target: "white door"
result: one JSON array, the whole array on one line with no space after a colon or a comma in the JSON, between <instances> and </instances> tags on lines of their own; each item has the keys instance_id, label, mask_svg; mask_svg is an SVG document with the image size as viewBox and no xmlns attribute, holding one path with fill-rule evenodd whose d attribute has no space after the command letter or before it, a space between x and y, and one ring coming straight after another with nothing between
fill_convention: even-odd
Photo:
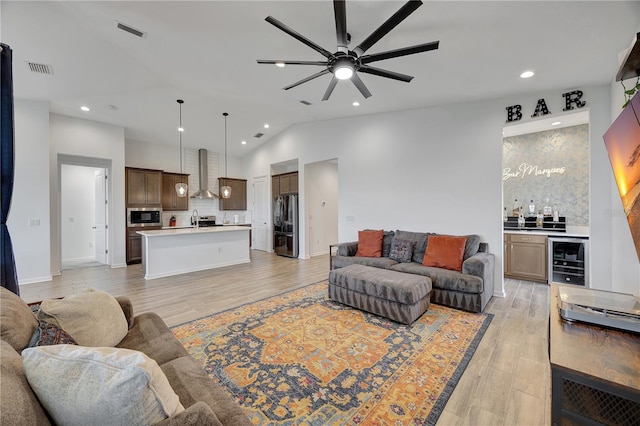
<instances>
[{"instance_id":1,"label":"white door","mask_svg":"<svg viewBox=\"0 0 640 426\"><path fill-rule=\"evenodd\" d=\"M253 198L254 212L252 225L253 241L252 248L258 250L267 251L268 231L268 219L270 214L267 190L267 181L265 177L254 178Z\"/></svg>"},{"instance_id":2,"label":"white door","mask_svg":"<svg viewBox=\"0 0 640 426\"><path fill-rule=\"evenodd\" d=\"M94 227L95 231L95 260L106 265L107 262L107 231L107 216L106 179L107 181L106 169L102 169L95 172L95 223Z\"/></svg>"}]
</instances>

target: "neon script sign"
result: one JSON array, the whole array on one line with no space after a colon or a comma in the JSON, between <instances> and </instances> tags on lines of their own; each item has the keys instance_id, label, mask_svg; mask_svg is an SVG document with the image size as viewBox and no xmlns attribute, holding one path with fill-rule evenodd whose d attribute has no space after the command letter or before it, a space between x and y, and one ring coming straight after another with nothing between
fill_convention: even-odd
<instances>
[{"instance_id":1,"label":"neon script sign","mask_svg":"<svg viewBox=\"0 0 640 426\"><path fill-rule=\"evenodd\" d=\"M539 177L546 177L548 178L555 174L563 175L566 171L566 167L542 168L539 166L525 163L521 163L517 170L513 171L508 167L503 169L503 181L506 181L512 178L518 178L523 179L528 176Z\"/></svg>"}]
</instances>

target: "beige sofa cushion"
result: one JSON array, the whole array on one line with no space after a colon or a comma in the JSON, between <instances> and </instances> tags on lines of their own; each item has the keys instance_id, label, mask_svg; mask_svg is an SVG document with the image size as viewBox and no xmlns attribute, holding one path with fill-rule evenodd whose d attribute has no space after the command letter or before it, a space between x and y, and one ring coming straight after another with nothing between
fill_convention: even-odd
<instances>
[{"instance_id":1,"label":"beige sofa cushion","mask_svg":"<svg viewBox=\"0 0 640 426\"><path fill-rule=\"evenodd\" d=\"M103 347L115 347L127 335L128 329L127 320L120 305L116 299L107 292L90 289L83 293L68 296L62 299L52 299L43 301L38 312L38 319L58 326L68 333L80 346Z\"/></svg>"},{"instance_id":2,"label":"beige sofa cushion","mask_svg":"<svg viewBox=\"0 0 640 426\"><path fill-rule=\"evenodd\" d=\"M29 383L43 405L56 424L73 425L131 425L154 424L185 410L166 377L156 362L141 352L117 348L93 348L71 345L54 345L25 349L22 353L25 373Z\"/></svg>"},{"instance_id":3,"label":"beige sofa cushion","mask_svg":"<svg viewBox=\"0 0 640 426\"><path fill-rule=\"evenodd\" d=\"M27 380L23 367L22 358L18 352L6 341L0 339L0 424L48 425L51 424L45 412L31 388Z\"/></svg>"},{"instance_id":4,"label":"beige sofa cushion","mask_svg":"<svg viewBox=\"0 0 640 426\"><path fill-rule=\"evenodd\" d=\"M0 287L0 337L11 345L18 353L28 346L31 337L38 326L38 321L26 303L18 296L4 287Z\"/></svg>"}]
</instances>

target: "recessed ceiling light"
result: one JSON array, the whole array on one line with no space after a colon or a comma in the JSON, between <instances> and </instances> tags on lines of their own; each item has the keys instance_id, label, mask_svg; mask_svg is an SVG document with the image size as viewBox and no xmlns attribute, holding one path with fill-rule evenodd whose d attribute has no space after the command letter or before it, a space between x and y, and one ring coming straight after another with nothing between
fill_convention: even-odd
<instances>
[{"instance_id":1,"label":"recessed ceiling light","mask_svg":"<svg viewBox=\"0 0 640 426\"><path fill-rule=\"evenodd\" d=\"M83 111L88 112L90 111L90 108L86 106L82 106L79 108Z\"/></svg>"},{"instance_id":2,"label":"recessed ceiling light","mask_svg":"<svg viewBox=\"0 0 640 426\"><path fill-rule=\"evenodd\" d=\"M264 128L267 129L271 126L268 124L264 124Z\"/></svg>"},{"instance_id":3,"label":"recessed ceiling light","mask_svg":"<svg viewBox=\"0 0 640 426\"><path fill-rule=\"evenodd\" d=\"M552 126L556 126L562 124L562 122L560 121L556 121L551 123Z\"/></svg>"},{"instance_id":4,"label":"recessed ceiling light","mask_svg":"<svg viewBox=\"0 0 640 426\"><path fill-rule=\"evenodd\" d=\"M276 62L275 64L276 66L281 68L285 67L285 63L283 62Z\"/></svg>"},{"instance_id":5,"label":"recessed ceiling light","mask_svg":"<svg viewBox=\"0 0 640 426\"><path fill-rule=\"evenodd\" d=\"M534 72L532 71L526 71L522 73L521 72L520 77L524 79L525 78L529 78L533 76L534 74Z\"/></svg>"},{"instance_id":6,"label":"recessed ceiling light","mask_svg":"<svg viewBox=\"0 0 640 426\"><path fill-rule=\"evenodd\" d=\"M246 145L247 144L246 140L244 140L240 143L243 145Z\"/></svg>"},{"instance_id":7,"label":"recessed ceiling light","mask_svg":"<svg viewBox=\"0 0 640 426\"><path fill-rule=\"evenodd\" d=\"M184 128L182 127L178 127L178 131L180 132L184 132Z\"/></svg>"},{"instance_id":8,"label":"recessed ceiling light","mask_svg":"<svg viewBox=\"0 0 640 426\"><path fill-rule=\"evenodd\" d=\"M358 107L356 106L360 106L360 103L358 101L354 101L352 104L352 105Z\"/></svg>"}]
</instances>

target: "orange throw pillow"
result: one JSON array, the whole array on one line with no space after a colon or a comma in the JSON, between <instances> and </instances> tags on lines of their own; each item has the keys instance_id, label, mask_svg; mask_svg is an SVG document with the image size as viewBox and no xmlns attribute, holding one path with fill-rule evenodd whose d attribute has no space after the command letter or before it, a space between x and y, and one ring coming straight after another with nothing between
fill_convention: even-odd
<instances>
[{"instance_id":1,"label":"orange throw pillow","mask_svg":"<svg viewBox=\"0 0 640 426\"><path fill-rule=\"evenodd\" d=\"M428 240L427 249L423 261L423 266L437 267L457 271L462 271L462 266L464 253L467 237L463 237L442 235L431 235Z\"/></svg>"},{"instance_id":2,"label":"orange throw pillow","mask_svg":"<svg viewBox=\"0 0 640 426\"><path fill-rule=\"evenodd\" d=\"M382 246L384 234L384 230L368 230L364 231L358 231L358 248L355 256L362 257L381 257L382 251Z\"/></svg>"}]
</instances>

